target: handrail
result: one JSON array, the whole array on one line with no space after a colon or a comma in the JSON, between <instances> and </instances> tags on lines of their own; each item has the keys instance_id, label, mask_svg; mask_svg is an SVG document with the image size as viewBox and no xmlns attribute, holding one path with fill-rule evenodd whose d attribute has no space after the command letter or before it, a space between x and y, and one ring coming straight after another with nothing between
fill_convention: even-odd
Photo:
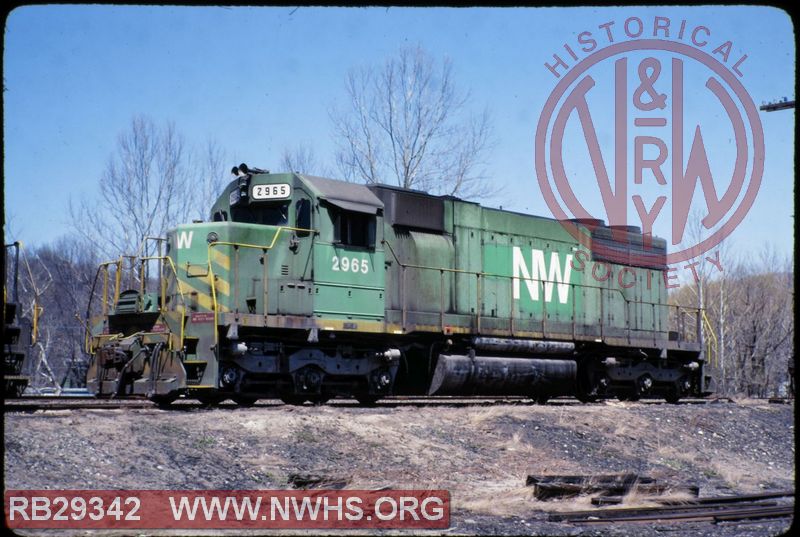
<instances>
[{"instance_id":1,"label":"handrail","mask_svg":"<svg viewBox=\"0 0 800 537\"><path fill-rule=\"evenodd\" d=\"M141 336L154 335L161 336L165 334L162 332L150 332L142 330L128 335L126 335L122 332L113 334L101 334L94 337L101 338L106 338L111 341L118 339L123 339L132 337L137 336Z\"/></svg>"},{"instance_id":2,"label":"handrail","mask_svg":"<svg viewBox=\"0 0 800 537\"><path fill-rule=\"evenodd\" d=\"M209 243L209 247L221 245L227 245L251 248L256 249L270 249L274 247L278 237L283 231L307 232L316 234L317 230L312 229L289 227L291 226L279 226L274 234L270 245L257 245L246 243L241 243L226 241L214 241Z\"/></svg>"},{"instance_id":3,"label":"handrail","mask_svg":"<svg viewBox=\"0 0 800 537\"><path fill-rule=\"evenodd\" d=\"M101 314L106 316L107 310L108 273L108 265L117 265L117 270L115 275L115 279L117 283L115 290L115 302L118 298L119 291L118 278L120 270L121 258L116 261L109 261L101 263L98 266L90 293L89 300L87 304L86 317L87 322L90 319L91 309L98 277L102 271L104 271L103 288L103 301Z\"/></svg>"},{"instance_id":4,"label":"handrail","mask_svg":"<svg viewBox=\"0 0 800 537\"><path fill-rule=\"evenodd\" d=\"M705 335L709 336L707 344L707 360L711 366L715 366L716 364L717 353L712 353L712 339L713 341L713 348L718 350L718 339L708 318L704 310L702 313L703 326L705 327Z\"/></svg>"},{"instance_id":5,"label":"handrail","mask_svg":"<svg viewBox=\"0 0 800 537\"><path fill-rule=\"evenodd\" d=\"M183 348L185 336L185 324L187 308L183 291L176 267L171 257L169 256L149 256L141 258L141 260L167 260L175 278L176 284L183 308L181 319L180 348ZM161 296L160 312L166 311L165 291ZM161 287L165 289L166 282L163 282ZM168 350L175 350L171 348Z\"/></svg>"},{"instance_id":6,"label":"handrail","mask_svg":"<svg viewBox=\"0 0 800 537\"><path fill-rule=\"evenodd\" d=\"M240 243L228 241L213 241L207 244L207 257L209 284L211 288L213 310L214 314L214 338L215 346L218 342L218 305L216 295L215 277L211 261L211 248L218 246L232 246L236 248L242 247L243 248L258 249L266 252L274 247L280 234L284 231L305 232L316 234L319 232L313 229L299 228L287 226L279 226L276 230L269 245L258 245L246 243ZM268 284L265 278L263 284L265 288ZM265 314L267 310L267 303L264 307ZM264 265L266 268L267 262L265 258Z\"/></svg>"},{"instance_id":7,"label":"handrail","mask_svg":"<svg viewBox=\"0 0 800 537\"><path fill-rule=\"evenodd\" d=\"M164 237L148 236L144 236L138 247L136 252L133 257L138 258L140 257L140 255L146 247L148 241L154 241L158 243L162 242L166 242L168 239Z\"/></svg>"},{"instance_id":8,"label":"handrail","mask_svg":"<svg viewBox=\"0 0 800 537\"><path fill-rule=\"evenodd\" d=\"M108 312L108 267L112 265L116 266L115 281L114 302L118 301L121 279L121 269L123 258L133 258L133 256L121 256L118 260L104 262L99 264L93 283L87 308L85 328L87 333L85 344L86 352L90 354L93 350L89 336L91 330L89 323L91 312L91 307L98 278L102 270L104 275L103 282L103 299L101 315L105 316ZM177 287L183 309L181 317L181 326L179 344L182 349L185 337L185 322L187 308L185 300L185 296L176 267L171 257L167 256L147 256L135 259L142 261L153 260L167 261L172 272L175 277ZM161 300L159 307L160 312L166 312L165 288L165 282L163 282Z\"/></svg>"},{"instance_id":9,"label":"handrail","mask_svg":"<svg viewBox=\"0 0 800 537\"><path fill-rule=\"evenodd\" d=\"M422 265L410 264L406 264L399 260L393 249L388 241L384 240L382 242L386 244L398 264L403 267L465 274L474 275L481 277L495 277L500 278L525 280L527 278L520 278L512 275L508 275L484 272L479 272L441 267L434 267ZM673 305L654 302L635 301L627 298L622 290L616 287L612 288L597 286L585 285L581 283L561 282L556 280L542 279L537 279L536 281L553 284L565 284L578 287L590 289L598 289L602 291L615 291L621 294L623 299L628 303L644 304L660 306L673 306ZM702 308L693 308L698 311Z\"/></svg>"},{"instance_id":10,"label":"handrail","mask_svg":"<svg viewBox=\"0 0 800 537\"><path fill-rule=\"evenodd\" d=\"M602 300L603 292L614 291L620 294L625 303L626 313L630 304L637 304L650 305L654 307L666 307L668 312L673 308L677 308L679 315L683 309L696 315L701 312L703 308L690 307L658 302L630 300L621 289L614 287L610 288L606 287L587 285L582 283L564 282L546 279L537 279L538 282L556 285L568 285L572 288L578 287L588 289L596 289L600 294L600 302L602 307ZM403 268L438 271L442 274L446 272L458 274L475 275L479 282L481 277L486 278L525 279L509 275L492 273L480 271L480 272L443 267L436 267L406 263L401 261L388 240L383 239L380 243L385 244L399 266ZM476 303L476 317L480 320L480 305ZM640 329L632 329L628 326L627 330L637 332L646 330ZM405 310L404 315L403 326L405 326ZM601 315L601 330L603 320ZM546 303L543 296L543 305ZM573 323L575 322L573 315Z\"/></svg>"},{"instance_id":11,"label":"handrail","mask_svg":"<svg viewBox=\"0 0 800 537\"><path fill-rule=\"evenodd\" d=\"M120 256L118 260L99 263L90 294L90 298L87 308L85 329L87 329L87 352L91 354L92 350L88 335L90 331L88 324L91 312L91 307L98 278L102 270L104 274L103 283L103 304L102 315L107 315L108 309L108 267L113 264L116 268L115 279L114 302L119 299L123 259L131 259L140 261L155 260L167 261L175 278L183 309L183 314L181 320L180 345L182 349L185 338L185 329L187 306L185 300L185 296L175 264L170 256L146 256L142 257L138 255L148 240L160 242L167 239L149 236L144 238L136 255ZM266 250L272 249L283 231L307 232L316 234L318 230L285 226L280 226L276 230L269 245L257 245L224 241L211 242L208 246L208 263L214 313L215 327L218 320L218 306L210 254L212 246L230 245L238 247ZM162 282L162 295L160 307L160 311L165 311L165 282ZM218 343L218 335L215 329L215 343ZM135 260L131 268L135 268Z\"/></svg>"},{"instance_id":12,"label":"handrail","mask_svg":"<svg viewBox=\"0 0 800 537\"><path fill-rule=\"evenodd\" d=\"M74 316L77 321L83 326L84 330L84 352L90 354L89 342L89 338L90 330L87 324L81 319L80 315L76 312Z\"/></svg>"}]
</instances>

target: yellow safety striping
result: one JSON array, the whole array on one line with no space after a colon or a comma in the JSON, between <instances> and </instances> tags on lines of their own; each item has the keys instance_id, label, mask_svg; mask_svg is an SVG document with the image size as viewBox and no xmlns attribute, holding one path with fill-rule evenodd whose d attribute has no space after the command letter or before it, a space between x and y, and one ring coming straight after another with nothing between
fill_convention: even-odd
<instances>
[{"instance_id":1,"label":"yellow safety striping","mask_svg":"<svg viewBox=\"0 0 800 537\"><path fill-rule=\"evenodd\" d=\"M187 304L191 304L194 299L196 298L198 306L208 311L213 311L213 301L210 294L201 292L192 286L182 281L181 283L187 298ZM227 308L223 304L218 304L219 308L219 311L227 311Z\"/></svg>"},{"instance_id":2,"label":"yellow safety striping","mask_svg":"<svg viewBox=\"0 0 800 537\"><path fill-rule=\"evenodd\" d=\"M196 301L199 307L205 310L211 311L212 309L213 302L210 296L200 293L195 294L190 291L189 296L189 303Z\"/></svg>"},{"instance_id":3,"label":"yellow safety striping","mask_svg":"<svg viewBox=\"0 0 800 537\"><path fill-rule=\"evenodd\" d=\"M355 324L357 325L357 331L373 333L382 333L386 330L383 322L378 321L358 320L342 320L336 319L324 318L315 320L315 323L318 329L332 331L354 331L355 329L351 327L345 327L345 324L350 325Z\"/></svg>"},{"instance_id":4,"label":"yellow safety striping","mask_svg":"<svg viewBox=\"0 0 800 537\"><path fill-rule=\"evenodd\" d=\"M230 258L219 250L220 249L210 248L212 262L228 272L230 269Z\"/></svg>"},{"instance_id":5,"label":"yellow safety striping","mask_svg":"<svg viewBox=\"0 0 800 537\"><path fill-rule=\"evenodd\" d=\"M201 292L198 288L193 286L187 279L180 278L181 289L185 297L189 297L193 291L201 295L211 296L211 291L209 287L208 292ZM217 278L216 283L216 293L226 297L230 296L230 283L225 279L221 278ZM201 280L204 284L209 285L212 272L209 271L205 281ZM171 279L168 285L168 290L172 293L172 287L174 283L174 279ZM192 283L196 283L194 277Z\"/></svg>"},{"instance_id":6,"label":"yellow safety striping","mask_svg":"<svg viewBox=\"0 0 800 537\"><path fill-rule=\"evenodd\" d=\"M216 290L218 294L223 295L227 297L230 296L230 285L228 281L223 279L217 279L216 284Z\"/></svg>"}]
</instances>

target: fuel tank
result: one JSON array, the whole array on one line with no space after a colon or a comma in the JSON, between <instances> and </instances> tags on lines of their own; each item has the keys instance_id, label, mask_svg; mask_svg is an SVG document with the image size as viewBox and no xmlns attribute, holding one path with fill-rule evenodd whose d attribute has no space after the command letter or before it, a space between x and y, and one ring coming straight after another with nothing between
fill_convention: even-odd
<instances>
[{"instance_id":1,"label":"fuel tank","mask_svg":"<svg viewBox=\"0 0 800 537\"><path fill-rule=\"evenodd\" d=\"M514 358L506 357L439 354L428 395L506 395L551 396L575 394L577 364L574 360L538 358Z\"/></svg>"}]
</instances>

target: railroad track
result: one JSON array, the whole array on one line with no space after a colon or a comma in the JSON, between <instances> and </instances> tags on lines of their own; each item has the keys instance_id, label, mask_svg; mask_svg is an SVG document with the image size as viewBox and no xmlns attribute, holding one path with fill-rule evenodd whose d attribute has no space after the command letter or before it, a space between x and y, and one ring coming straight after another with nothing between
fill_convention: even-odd
<instances>
[{"instance_id":1,"label":"railroad track","mask_svg":"<svg viewBox=\"0 0 800 537\"><path fill-rule=\"evenodd\" d=\"M26 397L4 400L3 408L4 412L29 412L41 410L99 409L116 409L155 408L154 404L146 399L98 399L90 397L40 397Z\"/></svg>"},{"instance_id":2,"label":"railroad track","mask_svg":"<svg viewBox=\"0 0 800 537\"><path fill-rule=\"evenodd\" d=\"M16 399L8 399L4 401L4 412L30 412L40 410L101 409L138 409L157 408L156 404L144 398L128 398L100 399L89 397L25 397ZM464 407L469 406L518 405L527 405L534 406L534 402L526 398L438 398L407 398L388 398L375 404L373 408L444 406ZM213 405L206 405L195 399L183 398L174 402L169 408L176 411L208 408L235 409L239 406L229 400ZM256 403L255 408L267 408L288 406L278 399L261 399ZM326 405L345 408L362 406L356 401L347 399L336 399L329 401ZM561 402L558 404L579 404L578 400Z\"/></svg>"},{"instance_id":3,"label":"railroad track","mask_svg":"<svg viewBox=\"0 0 800 537\"><path fill-rule=\"evenodd\" d=\"M28 396L19 398L4 400L3 412L31 412L39 410L102 409L137 409L158 408L155 404L144 398L136 397L104 399L82 396ZM381 400L374 405L375 408L418 407L439 406L443 407L494 406L506 405L519 406L537 406L535 402L528 398L507 396L499 397L413 396L393 396ZM210 408L193 398L181 398L173 403L170 408L179 411L206 408ZM356 401L349 399L333 399L325 405L345 408L362 406ZM554 406L572 406L586 404L572 398L556 398L546 404ZM278 399L260 399L255 406L259 408L280 407L285 405ZM684 404L708 404L724 401L713 399L688 399L680 402ZM233 401L228 400L212 406L216 408L229 409L239 408ZM635 404L667 404L663 400L642 400Z\"/></svg>"},{"instance_id":4,"label":"railroad track","mask_svg":"<svg viewBox=\"0 0 800 537\"><path fill-rule=\"evenodd\" d=\"M715 523L792 517L794 513L794 491L778 491L759 494L702 498L683 501L660 501L661 505L653 507L609 508L581 511L550 513L548 520L582 525L589 524L649 523L656 522L675 523L692 522L711 522Z\"/></svg>"}]
</instances>

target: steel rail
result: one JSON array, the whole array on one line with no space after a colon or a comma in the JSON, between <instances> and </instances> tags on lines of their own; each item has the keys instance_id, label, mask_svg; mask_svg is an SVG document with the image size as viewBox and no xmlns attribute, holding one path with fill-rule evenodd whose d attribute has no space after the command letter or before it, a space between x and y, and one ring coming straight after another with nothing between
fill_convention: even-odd
<instances>
[{"instance_id":1,"label":"steel rail","mask_svg":"<svg viewBox=\"0 0 800 537\"><path fill-rule=\"evenodd\" d=\"M592 511L582 511L549 513L548 520L576 524L597 524L666 521L694 521L699 520L712 521L780 517L793 515L794 509L793 503L780 505L776 501L762 502L762 498L794 497L794 491L781 491L760 495L748 495L690 500L684 505L671 504L652 507L644 507L605 509L599 509Z\"/></svg>"},{"instance_id":2,"label":"steel rail","mask_svg":"<svg viewBox=\"0 0 800 537\"><path fill-rule=\"evenodd\" d=\"M436 397L419 395L417 396L389 396L368 407L363 406L354 399L345 398L333 399L326 403L329 406L341 408L372 408L376 410L405 407L423 408L430 407L450 407L454 408L500 406L539 406L535 401L524 396L440 396ZM37 410L78 409L151 408L157 406L142 396L127 396L111 399L88 396L51 396L30 395L15 399L4 400L4 412L20 412ZM173 403L170 408L177 410L209 406L200 404L191 394ZM282 401L266 397L259 400L256 408L278 408L286 406ZM575 406L587 404L572 398L552 399L548 404L552 406ZM686 404L702 404L711 402L702 400L687 400ZM237 408L234 403L216 405L220 408ZM652 401L642 400L638 403L668 404L657 400Z\"/></svg>"}]
</instances>

